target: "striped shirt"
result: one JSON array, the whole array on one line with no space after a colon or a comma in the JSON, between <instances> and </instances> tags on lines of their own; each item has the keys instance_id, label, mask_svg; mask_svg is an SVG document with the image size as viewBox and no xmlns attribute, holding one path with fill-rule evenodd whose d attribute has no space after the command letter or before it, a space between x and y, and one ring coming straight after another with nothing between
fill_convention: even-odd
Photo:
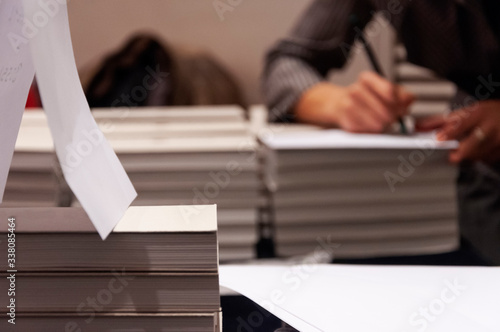
<instances>
[{"instance_id":1,"label":"striped shirt","mask_svg":"<svg viewBox=\"0 0 500 332\"><path fill-rule=\"evenodd\" d=\"M271 121L283 120L292 114L293 107L304 91L319 82L323 81L330 70L343 67L349 57L358 31L364 29L376 13L383 13L396 30L399 38L406 47L409 62L431 69L439 75L455 83L460 88L477 99L483 99L484 93L478 94L486 88L488 93L487 98L500 99L500 22L495 16L500 13L499 0L345 0L315 0L307 10L289 36L278 42L268 53L263 78L263 94L270 110Z\"/></svg>"}]
</instances>

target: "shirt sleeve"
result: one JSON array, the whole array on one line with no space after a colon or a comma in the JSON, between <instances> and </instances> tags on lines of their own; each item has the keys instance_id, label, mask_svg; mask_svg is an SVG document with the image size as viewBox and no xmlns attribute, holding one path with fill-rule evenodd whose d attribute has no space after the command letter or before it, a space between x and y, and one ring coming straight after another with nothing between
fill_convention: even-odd
<instances>
[{"instance_id":1,"label":"shirt sleeve","mask_svg":"<svg viewBox=\"0 0 500 332\"><path fill-rule=\"evenodd\" d=\"M275 44L266 56L264 72L262 78L263 95L270 113L270 121L289 121L293 116L293 108L303 92L319 82L323 81L330 70L343 67L350 55L352 46L358 32L362 30L371 19L374 10L367 0L315 0L306 11L289 36Z\"/></svg>"}]
</instances>

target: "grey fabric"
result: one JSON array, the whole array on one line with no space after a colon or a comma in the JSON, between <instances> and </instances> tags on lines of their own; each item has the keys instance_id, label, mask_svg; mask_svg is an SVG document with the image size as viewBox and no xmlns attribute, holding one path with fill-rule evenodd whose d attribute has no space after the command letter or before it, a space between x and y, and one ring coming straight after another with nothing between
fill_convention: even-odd
<instances>
[{"instance_id":1,"label":"grey fabric","mask_svg":"<svg viewBox=\"0 0 500 332\"><path fill-rule=\"evenodd\" d=\"M468 241L478 253L494 265L500 265L500 166L491 166L478 162L473 163L463 163L460 168L460 172L457 189L458 193L459 213L459 220L462 237Z\"/></svg>"},{"instance_id":2,"label":"grey fabric","mask_svg":"<svg viewBox=\"0 0 500 332\"><path fill-rule=\"evenodd\" d=\"M478 87L489 81L494 83L487 98L500 98L500 85L495 85L500 79L500 31L499 24L491 24L492 19L485 15L483 5L496 6L492 0L442 0L438 1L426 0L316 0L310 6L289 36L278 42L268 53L262 83L265 100L271 112L270 116L271 122L291 115L291 110L304 91L324 79L330 70L344 66L350 54L358 29L363 29L376 12L384 13L398 33L401 40L407 48L409 61L431 69L440 75L454 82L469 94L475 95Z\"/></svg>"}]
</instances>

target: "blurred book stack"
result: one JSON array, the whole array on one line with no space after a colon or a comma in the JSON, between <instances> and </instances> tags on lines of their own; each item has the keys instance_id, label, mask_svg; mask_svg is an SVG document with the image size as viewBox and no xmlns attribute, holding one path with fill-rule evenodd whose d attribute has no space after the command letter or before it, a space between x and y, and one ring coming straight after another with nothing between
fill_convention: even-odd
<instances>
[{"instance_id":1,"label":"blurred book stack","mask_svg":"<svg viewBox=\"0 0 500 332\"><path fill-rule=\"evenodd\" d=\"M224 261L249 259L255 257L256 225L259 209L265 204L257 151L257 143L243 109L236 106L205 106L201 107L133 108L97 109L93 111L94 118L117 154L138 193L134 205L218 204L220 259ZM40 149L54 157L52 142L43 111L25 112L19 138L21 142L28 141L36 146L27 152L27 157L34 158ZM70 204L63 180L58 193L63 193L64 200L58 198L59 206L80 206L75 198ZM26 177L21 177L20 181L29 191L34 184ZM34 206L29 202L22 199L27 196L20 196L19 206ZM52 203L52 196L44 193L43 197ZM15 174L11 168L11 178ZM97 141L100 137L91 137ZM16 153L23 151L16 148ZM29 163L32 168L36 164Z\"/></svg>"},{"instance_id":2,"label":"blurred book stack","mask_svg":"<svg viewBox=\"0 0 500 332\"><path fill-rule=\"evenodd\" d=\"M14 207L18 206L45 207L65 205L69 204L71 198L71 194L62 176L62 173L54 150L51 136L47 126L44 114L41 112L30 112L29 116L24 117L19 133L6 185L2 207Z\"/></svg>"},{"instance_id":3,"label":"blurred book stack","mask_svg":"<svg viewBox=\"0 0 500 332\"><path fill-rule=\"evenodd\" d=\"M133 205L217 204L218 212L220 255L220 261L241 260L255 257L254 248L257 236L255 228L258 210L264 203L262 192L263 185L259 178L259 161L257 157L257 141L251 133L243 109L235 106L225 106L151 109L133 111L128 109L108 111L94 110L94 117L117 154L138 193L138 198L134 201Z\"/></svg>"},{"instance_id":4,"label":"blurred book stack","mask_svg":"<svg viewBox=\"0 0 500 332\"><path fill-rule=\"evenodd\" d=\"M457 87L451 82L439 76L429 69L417 66L411 63L407 59L407 53L405 47L400 44L395 46L394 51L394 78L395 82L401 85L414 94L416 98L415 102L411 105L410 110L413 117L423 117L433 115L449 113L450 108L450 104L457 92Z\"/></svg>"},{"instance_id":5,"label":"blurred book stack","mask_svg":"<svg viewBox=\"0 0 500 332\"><path fill-rule=\"evenodd\" d=\"M79 208L0 208L0 219L15 218L15 267L7 266L7 256L2 259L0 284L6 291L12 281L6 277L15 275L15 297L16 331L105 331L129 330L154 331L221 331L221 318L219 290L216 207L212 205L194 206L175 206L131 207L107 239L102 241L84 211ZM9 324L5 318L0 324L0 331L9 331ZM7 241L1 241L0 246L2 253L7 253ZM6 221L1 228L2 238L8 233ZM2 306L1 311L5 317L9 308ZM4 274L16 268L16 273Z\"/></svg>"},{"instance_id":6,"label":"blurred book stack","mask_svg":"<svg viewBox=\"0 0 500 332\"><path fill-rule=\"evenodd\" d=\"M299 132L295 126L274 135L262 138L266 156L266 183L271 193L274 215L275 239L278 255L287 256L307 254L318 249L334 249L334 256L338 258L359 258L440 253L454 250L458 245L458 232L455 182L457 174L456 167L448 163L448 150L456 147L456 142L437 143L429 133L412 136L348 134L339 130L312 130L309 126L305 132Z\"/></svg>"}]
</instances>

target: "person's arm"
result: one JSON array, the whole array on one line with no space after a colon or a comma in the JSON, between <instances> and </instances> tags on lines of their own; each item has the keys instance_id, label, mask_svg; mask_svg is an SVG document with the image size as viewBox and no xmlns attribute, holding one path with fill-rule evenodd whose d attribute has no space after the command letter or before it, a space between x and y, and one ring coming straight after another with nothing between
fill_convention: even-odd
<instances>
[{"instance_id":1,"label":"person's arm","mask_svg":"<svg viewBox=\"0 0 500 332\"><path fill-rule=\"evenodd\" d=\"M358 29L363 29L372 17L373 9L366 1L317 0L312 4L290 36L276 45L268 54L263 81L263 90L270 112L270 121L283 121L290 117L300 122L312 123L332 127L340 127L351 131L372 132L381 132L399 116L406 112L408 106L413 100L413 96L377 75L365 73L361 75L356 83L346 88L324 81L330 69L343 67L349 57ZM351 21L351 15L355 15L357 23L356 30Z\"/></svg>"},{"instance_id":2,"label":"person's arm","mask_svg":"<svg viewBox=\"0 0 500 332\"><path fill-rule=\"evenodd\" d=\"M347 61L356 36L349 18L351 14L357 15L361 30L372 17L370 13L372 8L366 5L367 1L363 0L344 1L340 0L315 0L302 16L289 36L276 44L267 54L262 85L264 97L269 108L271 121L282 120L293 113L293 108L303 93L315 85L323 81L331 68L341 68Z\"/></svg>"}]
</instances>

